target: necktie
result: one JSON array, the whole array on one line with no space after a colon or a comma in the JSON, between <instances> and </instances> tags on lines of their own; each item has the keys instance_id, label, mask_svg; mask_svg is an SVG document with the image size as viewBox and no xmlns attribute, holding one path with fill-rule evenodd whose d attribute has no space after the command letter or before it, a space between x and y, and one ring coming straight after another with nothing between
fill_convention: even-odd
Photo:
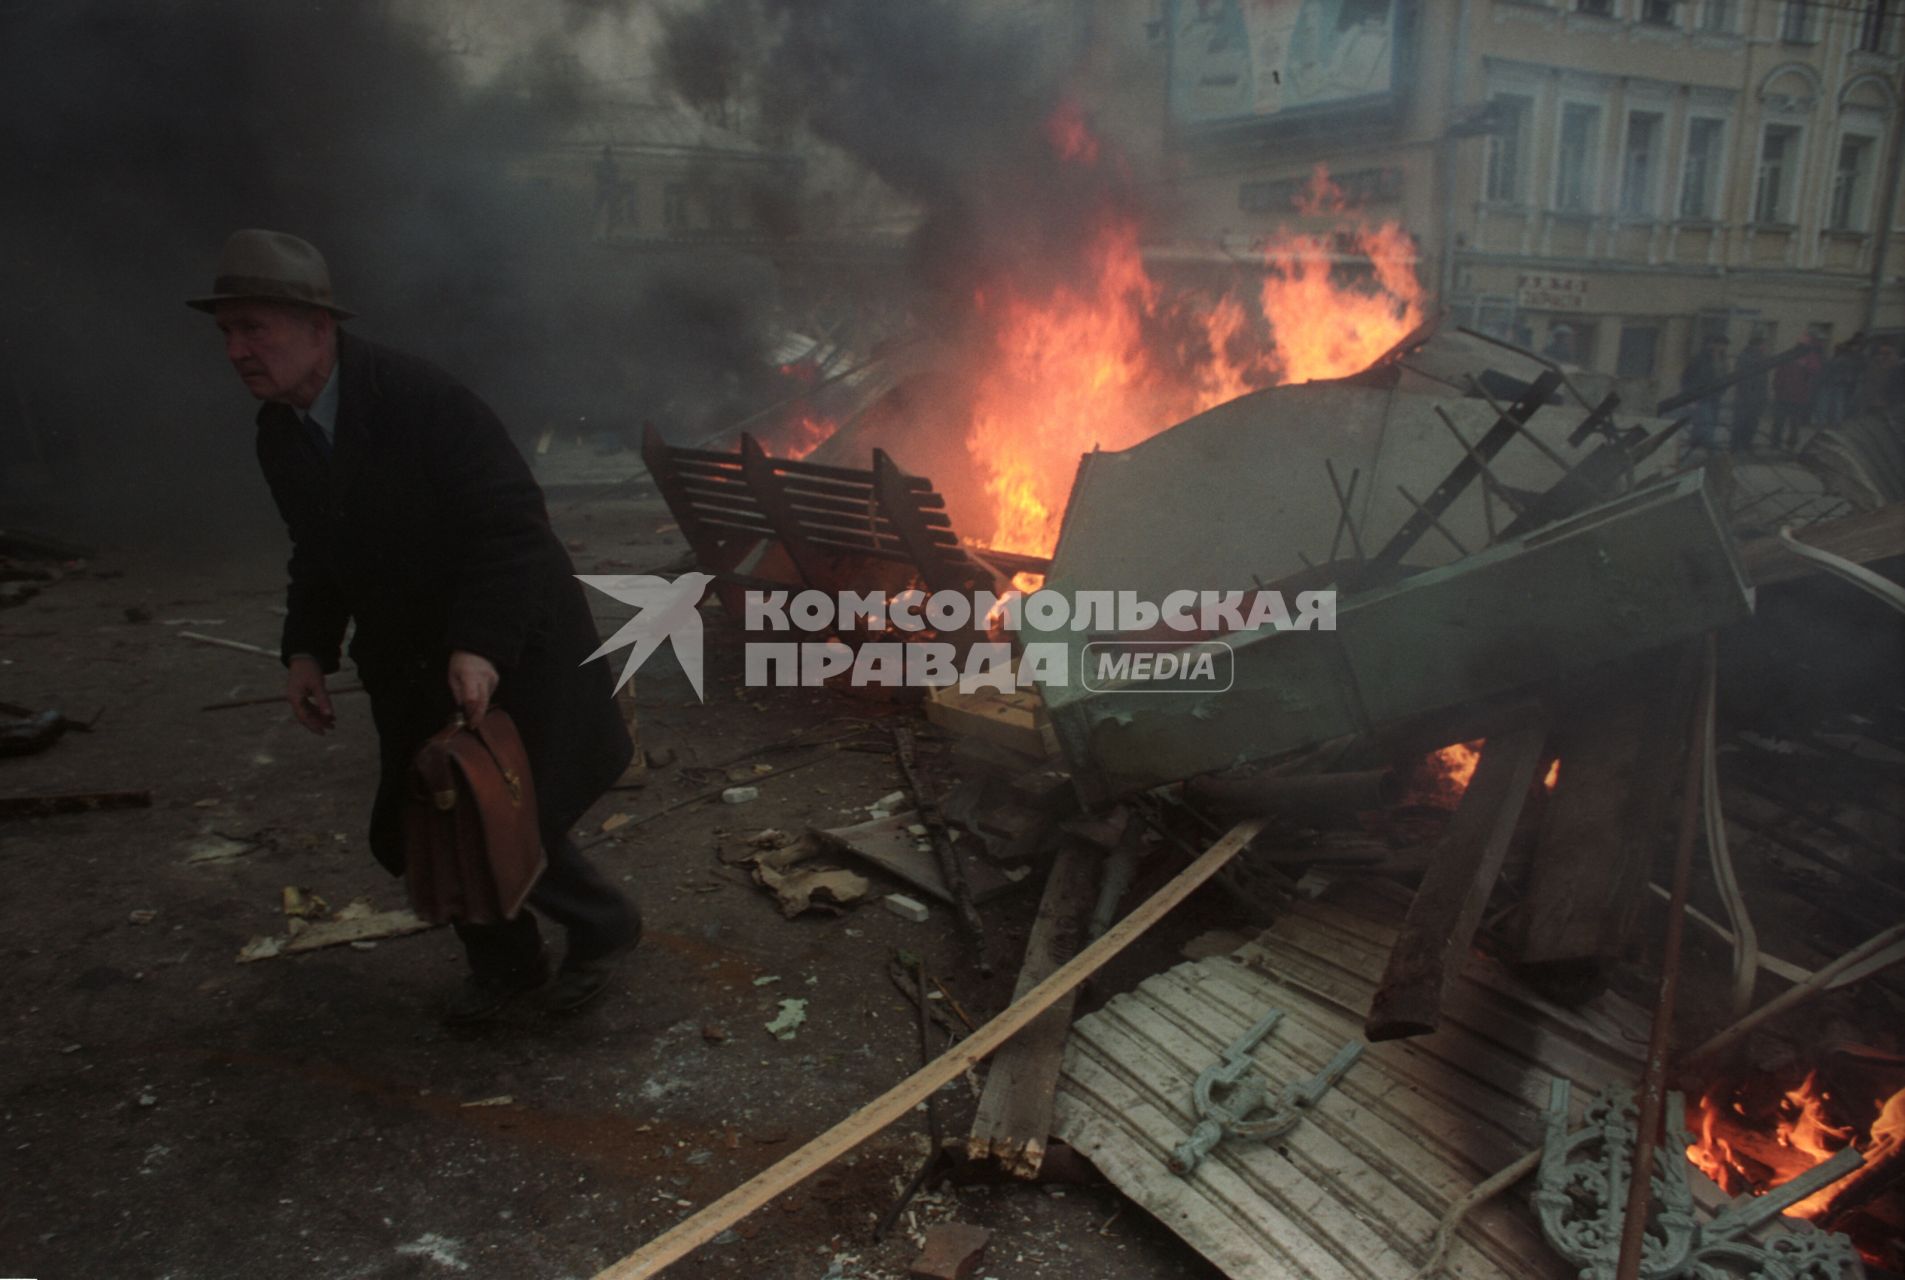
<instances>
[{"instance_id":1,"label":"necktie","mask_svg":"<svg viewBox=\"0 0 1905 1280\"><path fill-rule=\"evenodd\" d=\"M329 437L313 418L300 412L297 416L308 439L321 461L329 463L332 452L332 443Z\"/></svg>"}]
</instances>

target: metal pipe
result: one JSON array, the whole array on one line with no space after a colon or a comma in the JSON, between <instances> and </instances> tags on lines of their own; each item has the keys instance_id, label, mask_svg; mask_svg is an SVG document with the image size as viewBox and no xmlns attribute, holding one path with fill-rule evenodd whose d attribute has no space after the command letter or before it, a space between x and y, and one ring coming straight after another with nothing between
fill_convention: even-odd
<instances>
[{"instance_id":1,"label":"metal pipe","mask_svg":"<svg viewBox=\"0 0 1905 1280\"><path fill-rule=\"evenodd\" d=\"M1659 997L1654 1014L1639 1100L1634 1153L1623 1220L1615 1280L1638 1280L1653 1191L1653 1166L1664 1107L1667 1067L1696 832L1700 818L1704 756L1700 748L1707 716L1715 695L1718 642L1710 631L1705 638L1701 693L1688 746L1672 886L1659 985Z\"/></svg>"},{"instance_id":2,"label":"metal pipe","mask_svg":"<svg viewBox=\"0 0 1905 1280\"><path fill-rule=\"evenodd\" d=\"M1892 125L1887 169L1881 196L1881 213L1874 231L1875 241L1872 276L1864 314L1863 329L1868 331L1876 326L1880 294L1883 287L1901 172L1901 164L1905 159L1905 71L1901 71L1900 83L1895 88L1896 99L1892 111Z\"/></svg>"},{"instance_id":3,"label":"metal pipe","mask_svg":"<svg viewBox=\"0 0 1905 1280\"><path fill-rule=\"evenodd\" d=\"M1441 305L1447 306L1455 286L1457 146L1456 140L1445 127L1440 139L1443 206L1442 211L1442 250L1439 272L1438 298ZM1470 0L1459 0L1453 34L1454 43L1449 62L1448 99L1443 119L1453 122L1456 117L1463 87L1468 81L1468 28L1470 20Z\"/></svg>"}]
</instances>

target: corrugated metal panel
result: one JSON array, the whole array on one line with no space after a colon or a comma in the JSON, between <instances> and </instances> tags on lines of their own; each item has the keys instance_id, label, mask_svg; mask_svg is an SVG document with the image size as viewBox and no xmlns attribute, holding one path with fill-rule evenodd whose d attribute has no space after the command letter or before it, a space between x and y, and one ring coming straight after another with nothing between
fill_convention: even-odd
<instances>
[{"instance_id":1,"label":"corrugated metal panel","mask_svg":"<svg viewBox=\"0 0 1905 1280\"><path fill-rule=\"evenodd\" d=\"M1270 931L1235 952L1158 974L1074 1024L1057 1098L1054 1131L1096 1163L1116 1185L1237 1280L1408 1280L1447 1208L1482 1179L1537 1144L1552 1072L1574 1080L1577 1100L1637 1077L1646 1028L1641 1011L1606 996L1582 1012L1546 1004L1479 960L1461 984L1444 1029L1431 1037L1373 1045L1291 1133L1273 1144L1224 1143L1189 1179L1170 1174L1164 1160L1195 1124L1191 1092L1197 1076L1272 1006L1286 1017L1254 1056L1259 1069L1280 1086L1317 1073L1344 1042L1357 1036L1407 899L1380 886L1345 882L1320 901L1299 903ZM1479 1280L1565 1279L1572 1271L1543 1244L1521 1189L1472 1214L1451 1259L1449 1274Z\"/></svg>"}]
</instances>

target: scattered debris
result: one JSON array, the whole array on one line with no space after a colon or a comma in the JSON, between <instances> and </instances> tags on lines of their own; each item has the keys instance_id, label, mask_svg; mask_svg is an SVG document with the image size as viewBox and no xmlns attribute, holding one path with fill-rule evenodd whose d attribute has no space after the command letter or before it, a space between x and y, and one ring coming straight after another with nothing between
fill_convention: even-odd
<instances>
[{"instance_id":1,"label":"scattered debris","mask_svg":"<svg viewBox=\"0 0 1905 1280\"><path fill-rule=\"evenodd\" d=\"M790 871L782 871L758 862L753 873L756 881L776 894L783 915L789 919L818 906L844 907L860 901L870 892L871 884L865 877L845 869L799 867Z\"/></svg>"},{"instance_id":2,"label":"scattered debris","mask_svg":"<svg viewBox=\"0 0 1905 1280\"><path fill-rule=\"evenodd\" d=\"M177 633L179 638L207 645L231 649L267 657L275 662L281 660L280 650L191 631L181 631Z\"/></svg>"},{"instance_id":3,"label":"scattered debris","mask_svg":"<svg viewBox=\"0 0 1905 1280\"><path fill-rule=\"evenodd\" d=\"M294 886L285 886L281 891L282 914L292 919L306 921L322 918L330 912L329 904L314 892Z\"/></svg>"},{"instance_id":4,"label":"scattered debris","mask_svg":"<svg viewBox=\"0 0 1905 1280\"><path fill-rule=\"evenodd\" d=\"M949 904L955 900L945 883L937 857L909 828L918 824L913 810L906 810L853 826L813 831L809 833L828 848L858 856L921 891ZM959 851L974 903L983 903L1013 887L1017 880L990 863L965 856L963 850Z\"/></svg>"},{"instance_id":5,"label":"scattered debris","mask_svg":"<svg viewBox=\"0 0 1905 1280\"><path fill-rule=\"evenodd\" d=\"M487 1108L514 1105L513 1095L504 1094L462 1103L461 1106L466 1109L473 1108Z\"/></svg>"},{"instance_id":6,"label":"scattered debris","mask_svg":"<svg viewBox=\"0 0 1905 1280\"><path fill-rule=\"evenodd\" d=\"M293 918L291 929L284 935L255 937L243 947L237 957L237 963L249 963L282 955L290 955L363 941L400 937L436 927L405 909L376 912L364 898L352 902L328 920L313 924L307 923L303 917ZM289 894L297 891L287 890L286 906L290 906ZM299 896L300 905L310 900Z\"/></svg>"},{"instance_id":7,"label":"scattered debris","mask_svg":"<svg viewBox=\"0 0 1905 1280\"><path fill-rule=\"evenodd\" d=\"M753 880L777 895L784 916L790 919L814 907L843 907L863 899L872 888L867 878L850 871L829 867L800 866L823 850L818 840L805 839L768 848L753 857Z\"/></svg>"},{"instance_id":8,"label":"scattered debris","mask_svg":"<svg viewBox=\"0 0 1905 1280\"><path fill-rule=\"evenodd\" d=\"M910 897L895 892L885 896L882 901L887 910L912 923L924 923L929 917L929 910L924 904Z\"/></svg>"},{"instance_id":9,"label":"scattered debris","mask_svg":"<svg viewBox=\"0 0 1905 1280\"><path fill-rule=\"evenodd\" d=\"M723 802L729 804L739 804L751 802L757 800L761 794L757 786L734 786L723 789L720 793L720 797Z\"/></svg>"},{"instance_id":10,"label":"scattered debris","mask_svg":"<svg viewBox=\"0 0 1905 1280\"><path fill-rule=\"evenodd\" d=\"M158 912L153 909L138 909L128 912L128 922L135 925L149 925L158 917Z\"/></svg>"},{"instance_id":11,"label":"scattered debris","mask_svg":"<svg viewBox=\"0 0 1905 1280\"><path fill-rule=\"evenodd\" d=\"M921 1280L963 1280L974 1271L990 1238L988 1229L967 1223L944 1222L926 1228L924 1245L920 1254L911 1264L908 1274Z\"/></svg>"},{"instance_id":12,"label":"scattered debris","mask_svg":"<svg viewBox=\"0 0 1905 1280\"><path fill-rule=\"evenodd\" d=\"M22 718L12 718L0 722L0 757L34 754L50 748L58 739L69 723L59 710L47 710Z\"/></svg>"},{"instance_id":13,"label":"scattered debris","mask_svg":"<svg viewBox=\"0 0 1905 1280\"><path fill-rule=\"evenodd\" d=\"M8 797L0 797L0 819L40 817L102 811L152 807L153 796L150 790L133 790Z\"/></svg>"},{"instance_id":14,"label":"scattered debris","mask_svg":"<svg viewBox=\"0 0 1905 1280\"><path fill-rule=\"evenodd\" d=\"M199 864L231 861L264 848L267 842L261 839L241 840L211 832L187 842L183 847L186 854L185 863L190 864Z\"/></svg>"},{"instance_id":15,"label":"scattered debris","mask_svg":"<svg viewBox=\"0 0 1905 1280\"><path fill-rule=\"evenodd\" d=\"M908 802L908 795L902 791L894 791L865 807L872 819L879 820L887 818Z\"/></svg>"},{"instance_id":16,"label":"scattered debris","mask_svg":"<svg viewBox=\"0 0 1905 1280\"><path fill-rule=\"evenodd\" d=\"M807 1021L806 1012L809 1001L803 998L788 998L780 1001L778 1014L771 1022L764 1024L765 1031L779 1039L787 1042L794 1039L798 1028Z\"/></svg>"}]
</instances>

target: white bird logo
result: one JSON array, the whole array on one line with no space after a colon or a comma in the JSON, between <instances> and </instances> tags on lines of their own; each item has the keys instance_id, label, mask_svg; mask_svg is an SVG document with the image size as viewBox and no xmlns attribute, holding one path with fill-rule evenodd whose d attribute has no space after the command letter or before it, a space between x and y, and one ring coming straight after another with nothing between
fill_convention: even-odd
<instances>
[{"instance_id":1,"label":"white bird logo","mask_svg":"<svg viewBox=\"0 0 1905 1280\"><path fill-rule=\"evenodd\" d=\"M666 640L672 644L677 660L699 698L703 702L703 623L696 607L713 576L693 571L680 576L672 582L653 575L575 575L584 583L639 611L584 661L591 661L625 645L631 647L617 689L628 683L640 666Z\"/></svg>"}]
</instances>

